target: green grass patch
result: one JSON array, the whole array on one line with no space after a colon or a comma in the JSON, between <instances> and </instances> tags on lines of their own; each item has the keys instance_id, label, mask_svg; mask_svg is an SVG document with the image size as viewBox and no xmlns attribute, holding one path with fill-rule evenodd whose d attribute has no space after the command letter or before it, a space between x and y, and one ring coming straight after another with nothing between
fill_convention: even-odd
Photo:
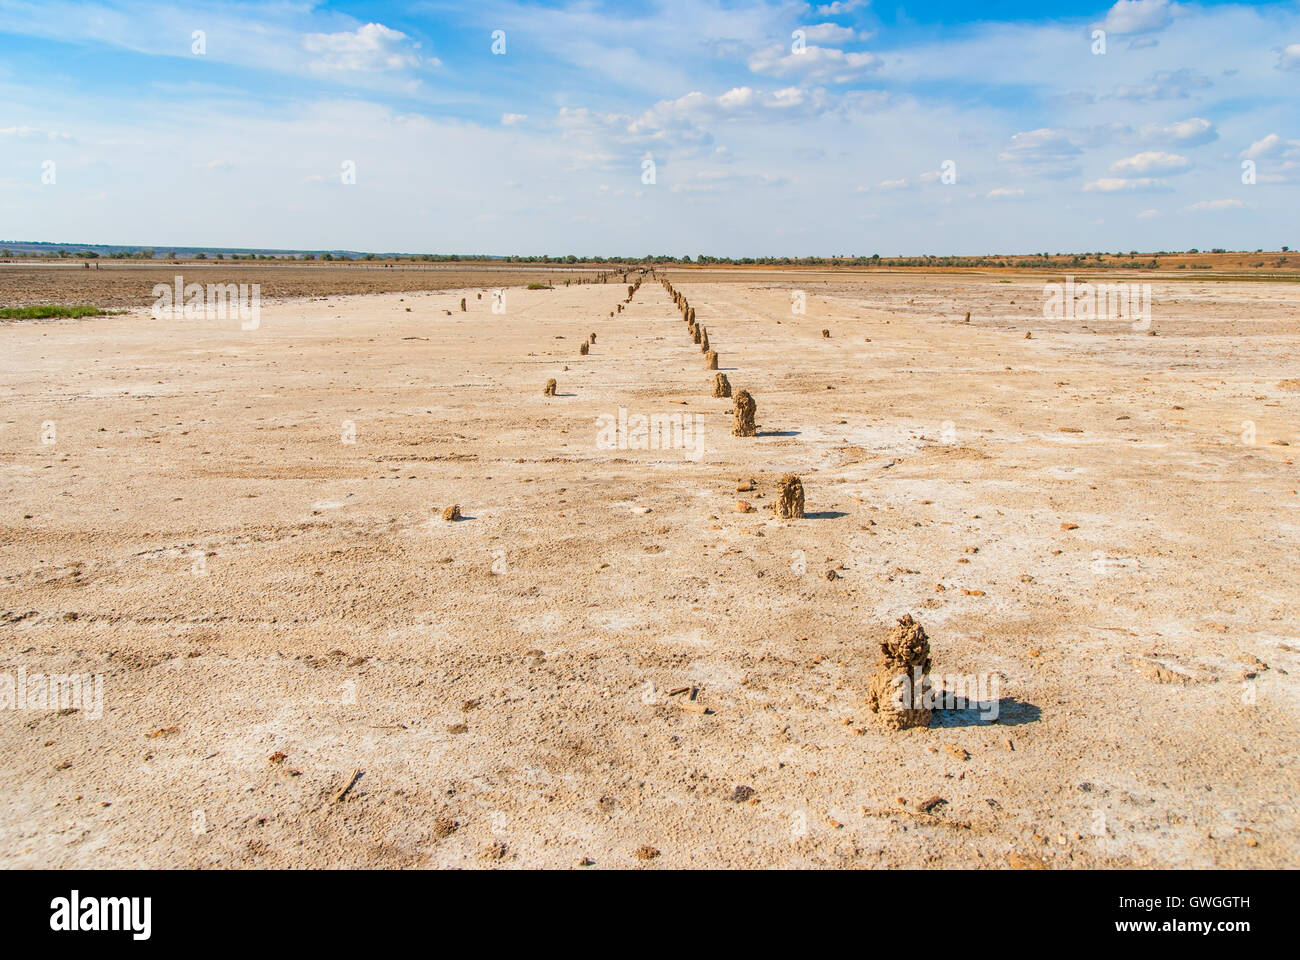
<instances>
[{"instance_id":1,"label":"green grass patch","mask_svg":"<svg viewBox=\"0 0 1300 960\"><path fill-rule=\"evenodd\" d=\"M20 320L58 318L76 318L107 315L121 311L109 311L98 307L81 305L76 306L58 305L38 305L24 307L0 308L0 320Z\"/></svg>"},{"instance_id":2,"label":"green grass patch","mask_svg":"<svg viewBox=\"0 0 1300 960\"><path fill-rule=\"evenodd\" d=\"M555 288L553 286L545 283L536 282L527 284L527 290L550 290Z\"/></svg>"}]
</instances>

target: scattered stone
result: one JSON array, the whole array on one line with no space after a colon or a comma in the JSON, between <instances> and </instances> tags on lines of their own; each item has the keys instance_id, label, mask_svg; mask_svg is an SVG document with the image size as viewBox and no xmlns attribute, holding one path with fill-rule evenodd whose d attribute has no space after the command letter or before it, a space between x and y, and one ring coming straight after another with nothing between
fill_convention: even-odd
<instances>
[{"instance_id":1,"label":"scattered stone","mask_svg":"<svg viewBox=\"0 0 1300 960\"><path fill-rule=\"evenodd\" d=\"M442 519L449 522L462 520L461 507L457 504L445 508L442 515Z\"/></svg>"}]
</instances>

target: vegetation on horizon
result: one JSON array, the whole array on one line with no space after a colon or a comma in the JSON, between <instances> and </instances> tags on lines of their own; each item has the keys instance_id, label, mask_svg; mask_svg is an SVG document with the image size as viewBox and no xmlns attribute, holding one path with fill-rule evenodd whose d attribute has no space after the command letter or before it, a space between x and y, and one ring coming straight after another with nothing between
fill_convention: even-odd
<instances>
[{"instance_id":1,"label":"vegetation on horizon","mask_svg":"<svg viewBox=\"0 0 1300 960\"><path fill-rule=\"evenodd\" d=\"M0 320L16 320L62 318L76 318L109 315L122 312L106 310L98 307L83 305L60 305L46 304L33 306L8 308L0 308Z\"/></svg>"},{"instance_id":2,"label":"vegetation on horizon","mask_svg":"<svg viewBox=\"0 0 1300 960\"><path fill-rule=\"evenodd\" d=\"M931 255L883 257L879 254L793 257L727 257L651 254L640 257L552 255L386 254L343 252L294 252L272 253L214 251L197 251L183 256L172 250L160 256L151 248L105 251L60 249L41 252L0 249L0 260L147 260L169 262L189 260L218 261L299 262L469 263L480 262L538 265L652 265L842 267L1008 268L1095 268L1160 269L1162 258L1180 258L1213 255L1274 256L1278 253L1261 249L1236 251L1226 249L1142 252L1135 250L1114 252L999 254L966 256ZM1289 264L1290 245L1279 248L1282 255L1270 263L1262 259L1249 265L1281 267Z\"/></svg>"}]
</instances>

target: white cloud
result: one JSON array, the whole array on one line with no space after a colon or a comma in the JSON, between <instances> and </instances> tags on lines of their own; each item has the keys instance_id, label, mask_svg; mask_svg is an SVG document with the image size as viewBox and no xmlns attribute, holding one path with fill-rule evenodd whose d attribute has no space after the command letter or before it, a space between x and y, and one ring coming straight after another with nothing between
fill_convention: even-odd
<instances>
[{"instance_id":1,"label":"white cloud","mask_svg":"<svg viewBox=\"0 0 1300 960\"><path fill-rule=\"evenodd\" d=\"M1152 219L1159 218L1161 215L1159 210L1153 209L1146 209L1137 214L1138 219Z\"/></svg>"},{"instance_id":2,"label":"white cloud","mask_svg":"<svg viewBox=\"0 0 1300 960\"><path fill-rule=\"evenodd\" d=\"M1223 199L1211 201L1201 201L1182 208L1190 212L1211 212L1242 208L1246 205L1242 201L1234 199Z\"/></svg>"},{"instance_id":3,"label":"white cloud","mask_svg":"<svg viewBox=\"0 0 1300 960\"><path fill-rule=\"evenodd\" d=\"M878 69L881 63L880 58L868 52L848 53L840 49L809 44L802 53L795 53L783 45L777 44L756 52L748 60L749 69L754 73L781 76L800 75L809 80L823 80L836 83L850 82Z\"/></svg>"},{"instance_id":4,"label":"white cloud","mask_svg":"<svg viewBox=\"0 0 1300 960\"><path fill-rule=\"evenodd\" d=\"M1166 124L1153 123L1145 125L1140 129L1139 134L1142 139L1149 142L1157 142L1166 141L1188 146L1200 145L1217 139L1218 134L1211 122L1201 117L1192 117L1184 120Z\"/></svg>"},{"instance_id":5,"label":"white cloud","mask_svg":"<svg viewBox=\"0 0 1300 960\"><path fill-rule=\"evenodd\" d=\"M1155 174L1169 174L1185 172L1191 168L1191 163L1187 158L1180 155L1153 151L1146 151L1113 163L1110 167L1110 172L1123 176Z\"/></svg>"},{"instance_id":6,"label":"white cloud","mask_svg":"<svg viewBox=\"0 0 1300 960\"><path fill-rule=\"evenodd\" d=\"M1293 43L1288 45L1280 52L1279 61L1277 65L1279 69L1300 69L1300 43Z\"/></svg>"},{"instance_id":7,"label":"white cloud","mask_svg":"<svg viewBox=\"0 0 1300 960\"><path fill-rule=\"evenodd\" d=\"M305 34L302 40L304 49L319 56L309 64L312 69L320 71L341 71L376 72L409 69L420 65L421 59L416 51L419 46L403 33L377 23L369 23L350 32ZM439 61L434 58L426 61L437 66Z\"/></svg>"},{"instance_id":8,"label":"white cloud","mask_svg":"<svg viewBox=\"0 0 1300 960\"><path fill-rule=\"evenodd\" d=\"M1120 192L1167 192L1170 188L1168 184L1157 178L1102 178L1085 184L1084 191L1091 192L1113 193Z\"/></svg>"},{"instance_id":9,"label":"white cloud","mask_svg":"<svg viewBox=\"0 0 1300 960\"><path fill-rule=\"evenodd\" d=\"M1182 68L1174 71L1159 71L1140 84L1122 84L1117 86L1113 94L1114 98L1139 102L1189 98L1194 90L1199 90L1212 86L1212 81L1207 77L1189 68Z\"/></svg>"},{"instance_id":10,"label":"white cloud","mask_svg":"<svg viewBox=\"0 0 1300 960\"><path fill-rule=\"evenodd\" d=\"M868 0L835 0L831 3L817 6L816 13L820 16L833 16L851 12L867 5Z\"/></svg>"},{"instance_id":11,"label":"white cloud","mask_svg":"<svg viewBox=\"0 0 1300 960\"><path fill-rule=\"evenodd\" d=\"M1080 169L1078 161L1082 151L1067 131L1048 128L1041 128L1036 130L1020 132L1013 135L1007 145L999 154L998 159L1022 174L1033 174L1056 178L1068 177L1077 174Z\"/></svg>"},{"instance_id":12,"label":"white cloud","mask_svg":"<svg viewBox=\"0 0 1300 960\"><path fill-rule=\"evenodd\" d=\"M1171 22L1172 16L1169 0L1118 0L1108 13L1101 25L1106 32L1120 35L1146 33L1161 30Z\"/></svg>"},{"instance_id":13,"label":"white cloud","mask_svg":"<svg viewBox=\"0 0 1300 960\"><path fill-rule=\"evenodd\" d=\"M851 28L827 22L819 24L800 27L809 43L826 43L835 44L850 43L868 38L869 34L859 32Z\"/></svg>"},{"instance_id":14,"label":"white cloud","mask_svg":"<svg viewBox=\"0 0 1300 960\"><path fill-rule=\"evenodd\" d=\"M986 197L992 199L1012 198L1024 196L1025 192L1023 189L1015 188L995 188L987 193Z\"/></svg>"},{"instance_id":15,"label":"white cloud","mask_svg":"<svg viewBox=\"0 0 1300 960\"><path fill-rule=\"evenodd\" d=\"M1241 152L1240 157L1244 159L1258 159L1276 153L1282 144L1281 138L1274 132L1259 140L1254 142L1245 150Z\"/></svg>"},{"instance_id":16,"label":"white cloud","mask_svg":"<svg viewBox=\"0 0 1300 960\"><path fill-rule=\"evenodd\" d=\"M501 123L506 126L515 126L527 119L527 115L518 113L504 113L501 118Z\"/></svg>"},{"instance_id":17,"label":"white cloud","mask_svg":"<svg viewBox=\"0 0 1300 960\"><path fill-rule=\"evenodd\" d=\"M908 181L904 178L894 179L881 181L878 186L882 189L900 189L908 187Z\"/></svg>"},{"instance_id":18,"label":"white cloud","mask_svg":"<svg viewBox=\"0 0 1300 960\"><path fill-rule=\"evenodd\" d=\"M0 128L0 136L6 136L24 140L39 139L54 141L69 141L73 139L69 134L55 131L45 131L27 126L13 126L5 128Z\"/></svg>"}]
</instances>

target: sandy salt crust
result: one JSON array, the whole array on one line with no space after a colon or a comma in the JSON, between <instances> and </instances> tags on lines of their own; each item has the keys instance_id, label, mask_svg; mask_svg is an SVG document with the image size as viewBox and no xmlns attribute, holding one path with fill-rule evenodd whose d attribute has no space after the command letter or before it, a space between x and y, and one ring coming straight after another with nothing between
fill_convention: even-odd
<instances>
[{"instance_id":1,"label":"sandy salt crust","mask_svg":"<svg viewBox=\"0 0 1300 960\"><path fill-rule=\"evenodd\" d=\"M103 673L103 714L0 710L0 864L7 866L888 866L1277 866L1297 864L1298 478L1298 289L1294 284L1155 282L1155 337L1112 323L1044 323L1040 280L909 276L858 281L776 272L731 284L672 279L697 310L730 384L757 400L758 437L731 437L732 412L659 282L649 277L614 320L621 283L507 293L508 314L494 317L482 288L263 304L261 329L129 316L0 326L3 623L0 671ZM941 710L930 728L885 732L865 706L878 640L906 612L925 625L937 674L997 674L999 721ZM705 454L597 448L595 421L618 410L699 415ZM806 519L779 521L769 508L782 473L803 478ZM808 313L791 316L790 289L807 289Z\"/></svg>"}]
</instances>

